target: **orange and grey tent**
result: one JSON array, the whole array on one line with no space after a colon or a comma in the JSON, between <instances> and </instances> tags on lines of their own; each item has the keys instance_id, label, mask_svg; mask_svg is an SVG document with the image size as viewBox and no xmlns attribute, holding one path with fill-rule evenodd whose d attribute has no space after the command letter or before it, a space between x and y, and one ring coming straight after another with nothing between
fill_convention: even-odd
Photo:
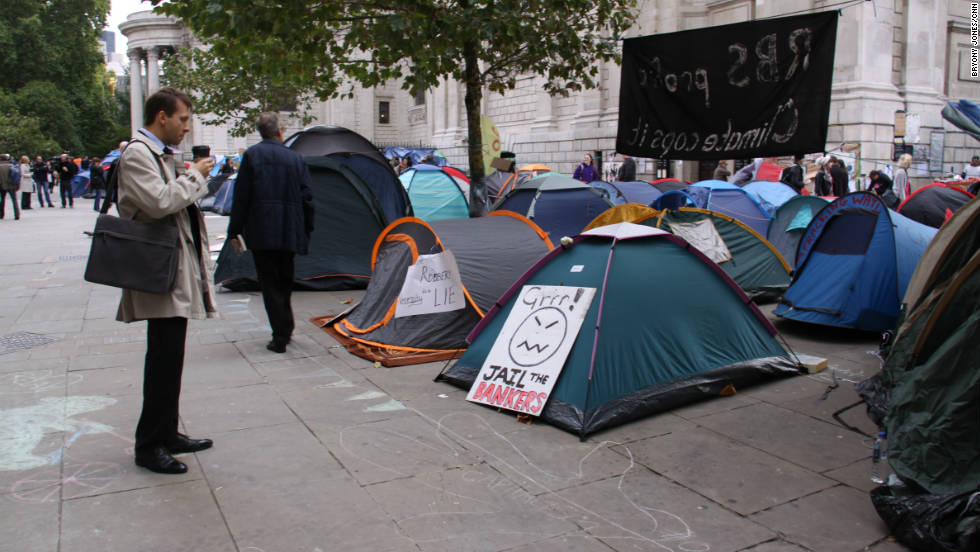
<instances>
[{"instance_id":1,"label":"orange and grey tent","mask_svg":"<svg viewBox=\"0 0 980 552\"><path fill-rule=\"evenodd\" d=\"M389 225L376 240L372 254L372 277L362 301L341 315L312 318L314 323L332 335L353 354L391 367L457 358L467 347L466 336L511 284L553 247L546 233L526 217L510 212L495 212L485 217L443 220L427 222L415 217L403 217ZM396 312L409 267L415 264L420 255L435 254L450 250L458 267L465 299L463 309L398 317Z\"/></svg>"}]
</instances>

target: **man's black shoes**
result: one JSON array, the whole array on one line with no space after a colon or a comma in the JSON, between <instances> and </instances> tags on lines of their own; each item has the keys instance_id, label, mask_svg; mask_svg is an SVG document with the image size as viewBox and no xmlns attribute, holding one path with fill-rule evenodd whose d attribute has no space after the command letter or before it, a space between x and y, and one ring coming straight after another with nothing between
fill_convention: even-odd
<instances>
[{"instance_id":1,"label":"man's black shoes","mask_svg":"<svg viewBox=\"0 0 980 552\"><path fill-rule=\"evenodd\" d=\"M168 450L168 449L162 446L155 446L145 451L137 452L135 456L135 461L136 465L157 473L170 474L179 474L186 473L188 469L185 464L175 459Z\"/></svg>"},{"instance_id":2,"label":"man's black shoes","mask_svg":"<svg viewBox=\"0 0 980 552\"><path fill-rule=\"evenodd\" d=\"M178 433L176 439L166 445L166 449L172 454L191 453L198 452L212 447L213 443L211 439L192 439L185 435Z\"/></svg>"},{"instance_id":3,"label":"man's black shoes","mask_svg":"<svg viewBox=\"0 0 980 552\"><path fill-rule=\"evenodd\" d=\"M278 353L285 353L286 347L287 342L282 341L274 339L266 345L267 349L273 352Z\"/></svg>"}]
</instances>

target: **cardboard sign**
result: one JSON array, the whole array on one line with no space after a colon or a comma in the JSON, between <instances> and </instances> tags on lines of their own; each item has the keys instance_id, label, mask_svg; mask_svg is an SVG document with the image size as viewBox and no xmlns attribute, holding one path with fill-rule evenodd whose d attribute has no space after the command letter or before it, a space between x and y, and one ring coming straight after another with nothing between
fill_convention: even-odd
<instances>
[{"instance_id":1,"label":"cardboard sign","mask_svg":"<svg viewBox=\"0 0 980 552\"><path fill-rule=\"evenodd\" d=\"M595 288L526 285L522 289L467 396L467 400L535 416L540 415L563 368L568 354L576 339L595 293Z\"/></svg>"},{"instance_id":2,"label":"cardboard sign","mask_svg":"<svg viewBox=\"0 0 980 552\"><path fill-rule=\"evenodd\" d=\"M465 307L465 297L459 272L454 256L447 249L440 253L428 255L420 255L414 264L408 268L405 281L397 299L395 318L457 310Z\"/></svg>"},{"instance_id":3,"label":"cardboard sign","mask_svg":"<svg viewBox=\"0 0 980 552\"><path fill-rule=\"evenodd\" d=\"M732 256L725 242L710 219L704 219L691 223L668 223L672 233L682 238L703 253L713 261L719 264L731 260Z\"/></svg>"}]
</instances>

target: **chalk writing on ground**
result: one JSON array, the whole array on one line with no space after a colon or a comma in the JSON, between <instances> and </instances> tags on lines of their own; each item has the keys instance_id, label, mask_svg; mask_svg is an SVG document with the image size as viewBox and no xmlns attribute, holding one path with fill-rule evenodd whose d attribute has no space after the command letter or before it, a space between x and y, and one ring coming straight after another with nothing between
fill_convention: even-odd
<instances>
[{"instance_id":1,"label":"chalk writing on ground","mask_svg":"<svg viewBox=\"0 0 980 552\"><path fill-rule=\"evenodd\" d=\"M434 426L435 436L444 446L438 446L424 437L413 437L379 428L381 440L369 440L376 445L383 440L396 444L401 454L393 455L386 447L364 447L365 433L373 430L363 425L344 428L339 432L340 446L358 462L363 462L392 474L392 479L411 478L414 483L431 489L434 497L442 497L428 505L428 511L412 513L395 520L416 543L437 542L448 544L460 539L470 540L484 534L489 526L509 544L511 539L543 538L552 531L564 538L594 538L631 541L654 550L681 552L710 551L710 545L700 540L685 519L655 503L655 498L632 491L628 478L637 474L632 454L627 446L605 440L570 461L560 473L539 465L511 439L495 430L479 416L456 412L434 419L414 409L409 409ZM484 463L447 470L438 476L423 477L406 471L405 460L413 455L412 447L421 457L434 453L459 457L475 453ZM611 447L624 451L622 471L612 479L589 476L596 465L594 455ZM618 515L593 509L566 491L578 484L589 484L588 495L594 499L596 493L614 493L602 500L620 500L623 507L609 509ZM439 517L446 526L460 528L459 534L447 534L432 538L429 530ZM498 531L511 518L522 527L532 520L539 524L535 531ZM466 427L466 435L451 428L451 424ZM443 482L449 478L456 478L452 488ZM578 528L567 531L568 523ZM490 516L498 522L488 525Z\"/></svg>"},{"instance_id":2,"label":"chalk writing on ground","mask_svg":"<svg viewBox=\"0 0 980 552\"><path fill-rule=\"evenodd\" d=\"M111 432L113 428L107 425L75 419L80 414L103 409L117 402L114 398L95 396L71 396L67 397L43 397L37 405L0 411L0 420L4 421L0 426L0 471L10 471L31 469L51 464L53 459L47 454L34 454L44 437L46 432L59 431L82 431L82 433L102 433Z\"/></svg>"}]
</instances>

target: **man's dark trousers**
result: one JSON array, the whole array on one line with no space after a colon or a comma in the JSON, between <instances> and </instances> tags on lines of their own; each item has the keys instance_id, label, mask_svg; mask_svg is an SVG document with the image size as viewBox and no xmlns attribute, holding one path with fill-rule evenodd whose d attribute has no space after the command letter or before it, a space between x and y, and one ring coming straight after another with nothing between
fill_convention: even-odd
<instances>
[{"instance_id":1,"label":"man's dark trousers","mask_svg":"<svg viewBox=\"0 0 980 552\"><path fill-rule=\"evenodd\" d=\"M272 330L273 341L279 344L287 344L294 329L294 320L291 304L291 294L294 275L294 261L295 253L290 251L274 250L252 250L253 257L265 307Z\"/></svg>"},{"instance_id":2,"label":"man's dark trousers","mask_svg":"<svg viewBox=\"0 0 980 552\"><path fill-rule=\"evenodd\" d=\"M67 183L62 181L60 185L60 192L61 206L66 208L66 204L69 206L73 206L73 198L71 188L71 184L70 179Z\"/></svg>"},{"instance_id":3,"label":"man's dark trousers","mask_svg":"<svg viewBox=\"0 0 980 552\"><path fill-rule=\"evenodd\" d=\"M177 438L179 410L179 399L186 338L187 319L179 317L173 318L159 318L147 320L147 351L145 359L143 391L143 409L137 426L135 447L136 453L160 445L165 446Z\"/></svg>"}]
</instances>

